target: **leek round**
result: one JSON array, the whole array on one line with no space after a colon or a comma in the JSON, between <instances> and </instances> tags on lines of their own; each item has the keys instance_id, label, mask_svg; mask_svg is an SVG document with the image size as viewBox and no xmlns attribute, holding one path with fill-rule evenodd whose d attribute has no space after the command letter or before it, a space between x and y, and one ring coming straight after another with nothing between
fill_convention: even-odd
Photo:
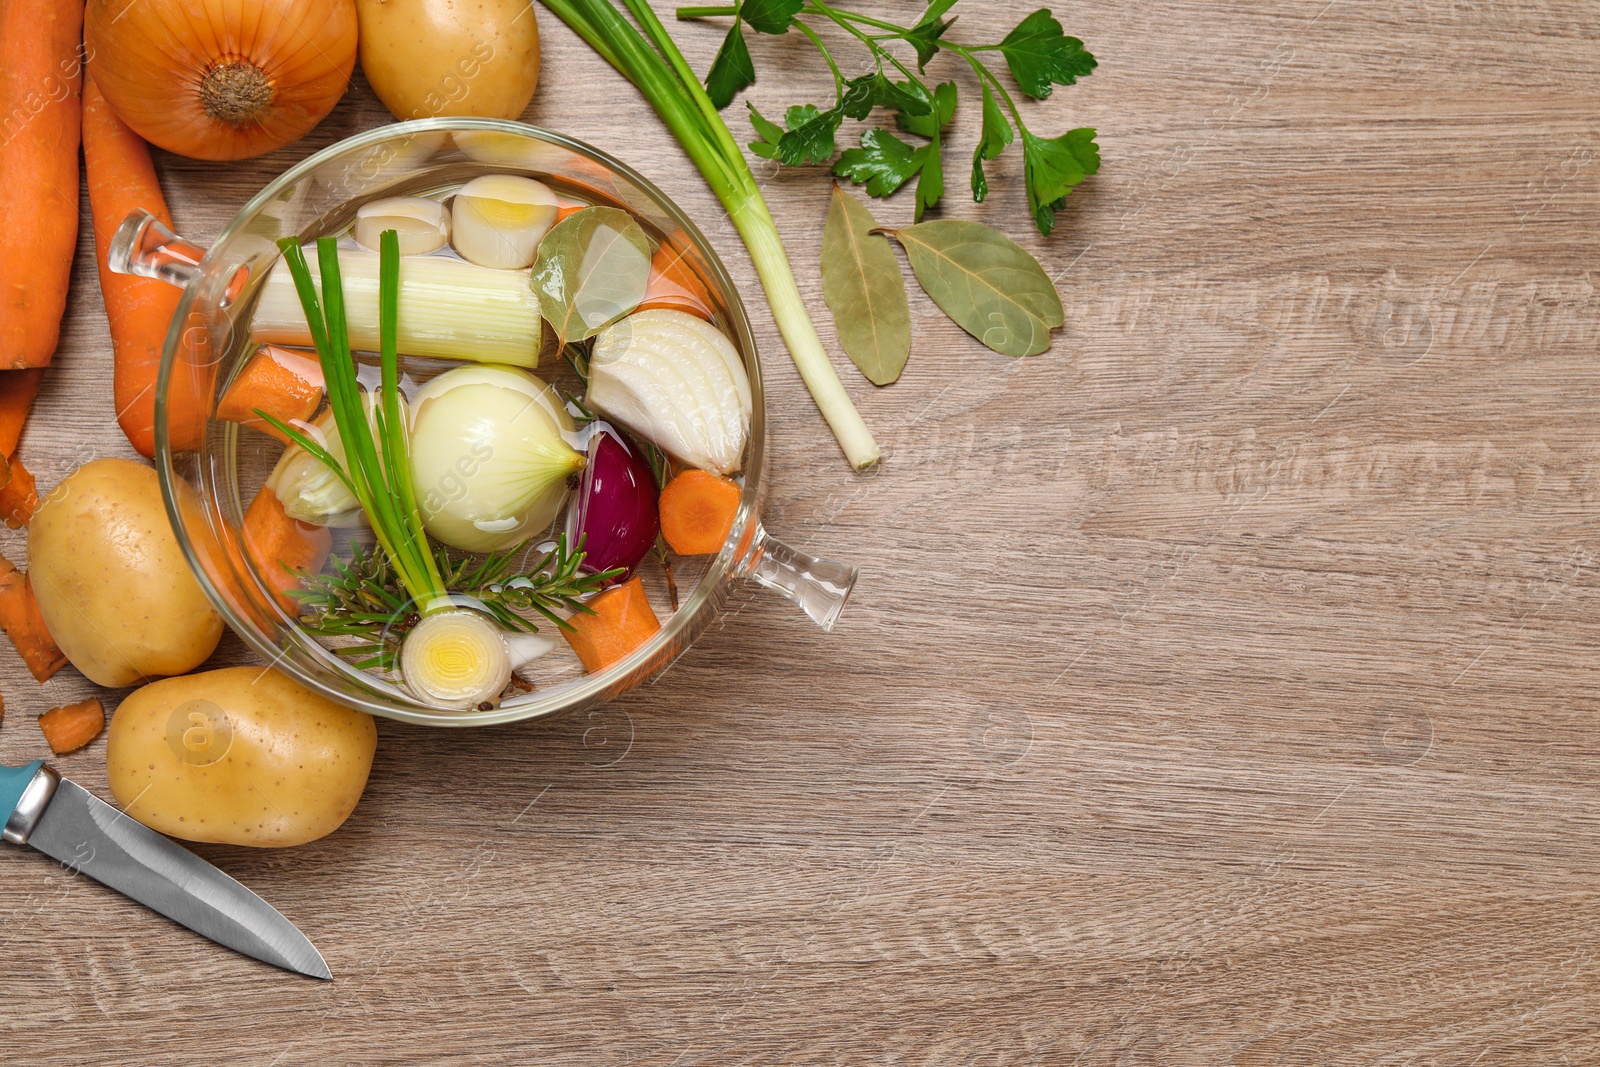
<instances>
[{"instance_id":1,"label":"leek round","mask_svg":"<svg viewBox=\"0 0 1600 1067\"><path fill-rule=\"evenodd\" d=\"M690 466L723 475L739 471L748 439L752 405L750 384L738 352L724 333L703 319L674 309L649 309L631 314L601 331L596 337L590 361L587 404Z\"/></svg>"},{"instance_id":2,"label":"leek round","mask_svg":"<svg viewBox=\"0 0 1600 1067\"><path fill-rule=\"evenodd\" d=\"M436 612L425 616L406 636L401 646L401 672L408 689L428 703L447 710L467 710L496 702L506 687L514 670L551 650L555 642L539 634L507 631L483 612L469 607Z\"/></svg>"},{"instance_id":3,"label":"leek round","mask_svg":"<svg viewBox=\"0 0 1600 1067\"><path fill-rule=\"evenodd\" d=\"M565 502L571 477L583 469L585 459L568 441L574 426L553 389L537 377L511 367L483 365L458 368L432 379L413 400L411 458L419 508L427 533L447 545L473 552L488 552L508 548L549 527Z\"/></svg>"},{"instance_id":4,"label":"leek round","mask_svg":"<svg viewBox=\"0 0 1600 1067\"><path fill-rule=\"evenodd\" d=\"M528 267L533 263L539 242L555 223L558 207L557 197L549 187L533 179L513 175L491 174L472 179L460 188L453 200L454 224L453 246L463 258L478 265L501 269L519 269Z\"/></svg>"},{"instance_id":5,"label":"leek round","mask_svg":"<svg viewBox=\"0 0 1600 1067\"><path fill-rule=\"evenodd\" d=\"M393 229L397 232L399 250L402 256L425 254L442 248L449 242L451 230L451 216L448 208L442 202L422 197L411 196L387 198L366 203L358 209L354 231L355 240L365 249L377 251L382 231Z\"/></svg>"}]
</instances>

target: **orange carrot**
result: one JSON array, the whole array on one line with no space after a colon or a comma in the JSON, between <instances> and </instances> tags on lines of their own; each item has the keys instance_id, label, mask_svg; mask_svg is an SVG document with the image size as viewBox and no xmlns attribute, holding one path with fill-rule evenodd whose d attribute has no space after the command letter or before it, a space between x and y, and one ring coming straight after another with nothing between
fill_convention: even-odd
<instances>
[{"instance_id":1,"label":"orange carrot","mask_svg":"<svg viewBox=\"0 0 1600 1067\"><path fill-rule=\"evenodd\" d=\"M247 510L243 526L244 545L262 580L272 590L280 606L292 614L297 614L298 604L289 592L300 587L300 581L293 572L299 570L314 574L321 570L331 550L332 536L328 529L297 521L289 517L275 493L268 487L263 487Z\"/></svg>"},{"instance_id":2,"label":"orange carrot","mask_svg":"<svg viewBox=\"0 0 1600 1067\"><path fill-rule=\"evenodd\" d=\"M563 221L569 216L591 205L583 203L562 201L558 205L555 220L555 224Z\"/></svg>"},{"instance_id":3,"label":"orange carrot","mask_svg":"<svg viewBox=\"0 0 1600 1067\"><path fill-rule=\"evenodd\" d=\"M39 499L34 478L18 457L13 456L8 459L9 478L0 490L0 519L13 530L26 526L39 506Z\"/></svg>"},{"instance_id":4,"label":"orange carrot","mask_svg":"<svg viewBox=\"0 0 1600 1067\"><path fill-rule=\"evenodd\" d=\"M8 0L0 5L0 367L11 369L47 366L57 346L78 230L78 157L83 4L64 0Z\"/></svg>"},{"instance_id":5,"label":"orange carrot","mask_svg":"<svg viewBox=\"0 0 1600 1067\"><path fill-rule=\"evenodd\" d=\"M711 321L714 305L705 284L693 265L686 250L671 242L664 242L654 252L645 296L637 309L664 308L683 311Z\"/></svg>"},{"instance_id":6,"label":"orange carrot","mask_svg":"<svg viewBox=\"0 0 1600 1067\"><path fill-rule=\"evenodd\" d=\"M604 592L587 604L596 614L576 614L568 620L572 630L562 629L563 635L588 671L594 673L624 658L643 644L660 629L660 624L646 598L642 580L636 577Z\"/></svg>"},{"instance_id":7,"label":"orange carrot","mask_svg":"<svg viewBox=\"0 0 1600 1067\"><path fill-rule=\"evenodd\" d=\"M94 740L105 727L104 709L99 699L92 698L82 702L51 709L38 718L39 725L53 752L59 756L79 750Z\"/></svg>"},{"instance_id":8,"label":"orange carrot","mask_svg":"<svg viewBox=\"0 0 1600 1067\"><path fill-rule=\"evenodd\" d=\"M662 490L659 500L659 512L662 535L675 552L685 556L713 554L721 550L734 523L742 493L740 486L733 481L702 470L690 469L679 474Z\"/></svg>"},{"instance_id":9,"label":"orange carrot","mask_svg":"<svg viewBox=\"0 0 1600 1067\"><path fill-rule=\"evenodd\" d=\"M254 414L258 408L286 423L311 419L322 399L323 379L320 365L314 357L276 346L263 344L223 395L216 412L216 418L239 423L270 434L287 443L288 438L267 421Z\"/></svg>"},{"instance_id":10,"label":"orange carrot","mask_svg":"<svg viewBox=\"0 0 1600 1067\"><path fill-rule=\"evenodd\" d=\"M66 664L67 659L56 645L43 620L26 576L7 560L0 556L0 624L37 681L43 683Z\"/></svg>"},{"instance_id":11,"label":"orange carrot","mask_svg":"<svg viewBox=\"0 0 1600 1067\"><path fill-rule=\"evenodd\" d=\"M84 87L83 144L101 287L114 350L113 391L119 424L135 449L148 458L155 453L154 413L157 375L165 337L181 296L180 289L158 280L111 273L106 262L109 246L116 229L131 212L145 209L170 228L171 218L160 188L147 145L117 117L91 78ZM190 391L174 388L173 396L187 401L172 413L171 425L191 427L196 416ZM198 435L182 444L198 445Z\"/></svg>"},{"instance_id":12,"label":"orange carrot","mask_svg":"<svg viewBox=\"0 0 1600 1067\"><path fill-rule=\"evenodd\" d=\"M16 453L21 434L38 391L44 368L7 371L0 371L0 453L8 457Z\"/></svg>"}]
</instances>

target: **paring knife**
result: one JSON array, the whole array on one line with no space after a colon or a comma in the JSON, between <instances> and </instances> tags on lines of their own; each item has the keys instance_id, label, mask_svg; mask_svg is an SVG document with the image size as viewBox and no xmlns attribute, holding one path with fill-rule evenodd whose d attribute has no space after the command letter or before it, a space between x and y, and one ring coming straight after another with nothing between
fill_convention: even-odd
<instances>
[{"instance_id":1,"label":"paring knife","mask_svg":"<svg viewBox=\"0 0 1600 1067\"><path fill-rule=\"evenodd\" d=\"M38 760L20 768L0 765L0 812L8 812L3 831L4 841L34 848L224 946L267 963L312 977L331 979L331 973L317 949L288 919L247 888L199 857L105 803Z\"/></svg>"}]
</instances>

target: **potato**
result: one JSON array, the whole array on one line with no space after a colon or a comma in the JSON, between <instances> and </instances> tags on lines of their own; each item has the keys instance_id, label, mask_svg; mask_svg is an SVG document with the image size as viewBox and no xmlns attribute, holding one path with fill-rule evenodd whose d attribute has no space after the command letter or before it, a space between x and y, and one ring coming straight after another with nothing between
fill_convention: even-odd
<instances>
[{"instance_id":1,"label":"potato","mask_svg":"<svg viewBox=\"0 0 1600 1067\"><path fill-rule=\"evenodd\" d=\"M539 72L539 40L536 17L530 0L357 0L360 61L368 82L396 119L442 116L477 116L508 119L519 118L536 90Z\"/></svg>"},{"instance_id":2,"label":"potato","mask_svg":"<svg viewBox=\"0 0 1600 1067\"><path fill-rule=\"evenodd\" d=\"M152 678L180 674L200 665L214 651L223 630L222 620L208 602L184 558L169 522L154 469L126 459L99 459L86 464L62 481L45 499L30 523L28 535L29 578L44 622L63 653L90 681L117 688Z\"/></svg>"},{"instance_id":3,"label":"potato","mask_svg":"<svg viewBox=\"0 0 1600 1067\"><path fill-rule=\"evenodd\" d=\"M346 821L362 795L375 754L377 734L373 718L314 694L273 668L235 667L154 682L131 694L116 710L108 732L107 771L111 792L129 815L158 831L187 840L267 847L291 846L319 839Z\"/></svg>"}]
</instances>

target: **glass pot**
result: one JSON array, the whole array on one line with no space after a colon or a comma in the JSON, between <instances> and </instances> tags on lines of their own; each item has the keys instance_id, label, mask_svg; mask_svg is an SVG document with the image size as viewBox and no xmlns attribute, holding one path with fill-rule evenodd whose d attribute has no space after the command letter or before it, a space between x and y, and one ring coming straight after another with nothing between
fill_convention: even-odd
<instances>
[{"instance_id":1,"label":"glass pot","mask_svg":"<svg viewBox=\"0 0 1600 1067\"><path fill-rule=\"evenodd\" d=\"M592 147L531 125L488 119L434 118L393 124L341 141L301 162L259 192L204 251L142 212L123 222L111 249L112 270L161 279L185 288L162 352L156 407L157 469L176 537L203 590L229 625L261 656L311 689L348 706L389 718L437 726L485 725L528 719L595 705L663 671L719 613L733 584L752 580L798 603L819 626L831 630L857 576L855 567L817 559L768 536L759 519L763 488L765 410L761 371L745 308L716 253L686 215L640 174ZM715 302L714 314L743 357L754 397L741 507L720 553L705 561L692 588L680 588L681 605L644 646L604 670L510 697L493 709L459 712L432 708L395 683L352 667L306 632L276 598L243 545L242 517L281 447L262 433L215 417L218 401L253 352L247 321L256 291L279 255L276 240L293 234L306 239L347 229L361 204L386 196L436 193L488 172L523 174L590 200L625 207L656 237L685 249Z\"/></svg>"}]
</instances>

